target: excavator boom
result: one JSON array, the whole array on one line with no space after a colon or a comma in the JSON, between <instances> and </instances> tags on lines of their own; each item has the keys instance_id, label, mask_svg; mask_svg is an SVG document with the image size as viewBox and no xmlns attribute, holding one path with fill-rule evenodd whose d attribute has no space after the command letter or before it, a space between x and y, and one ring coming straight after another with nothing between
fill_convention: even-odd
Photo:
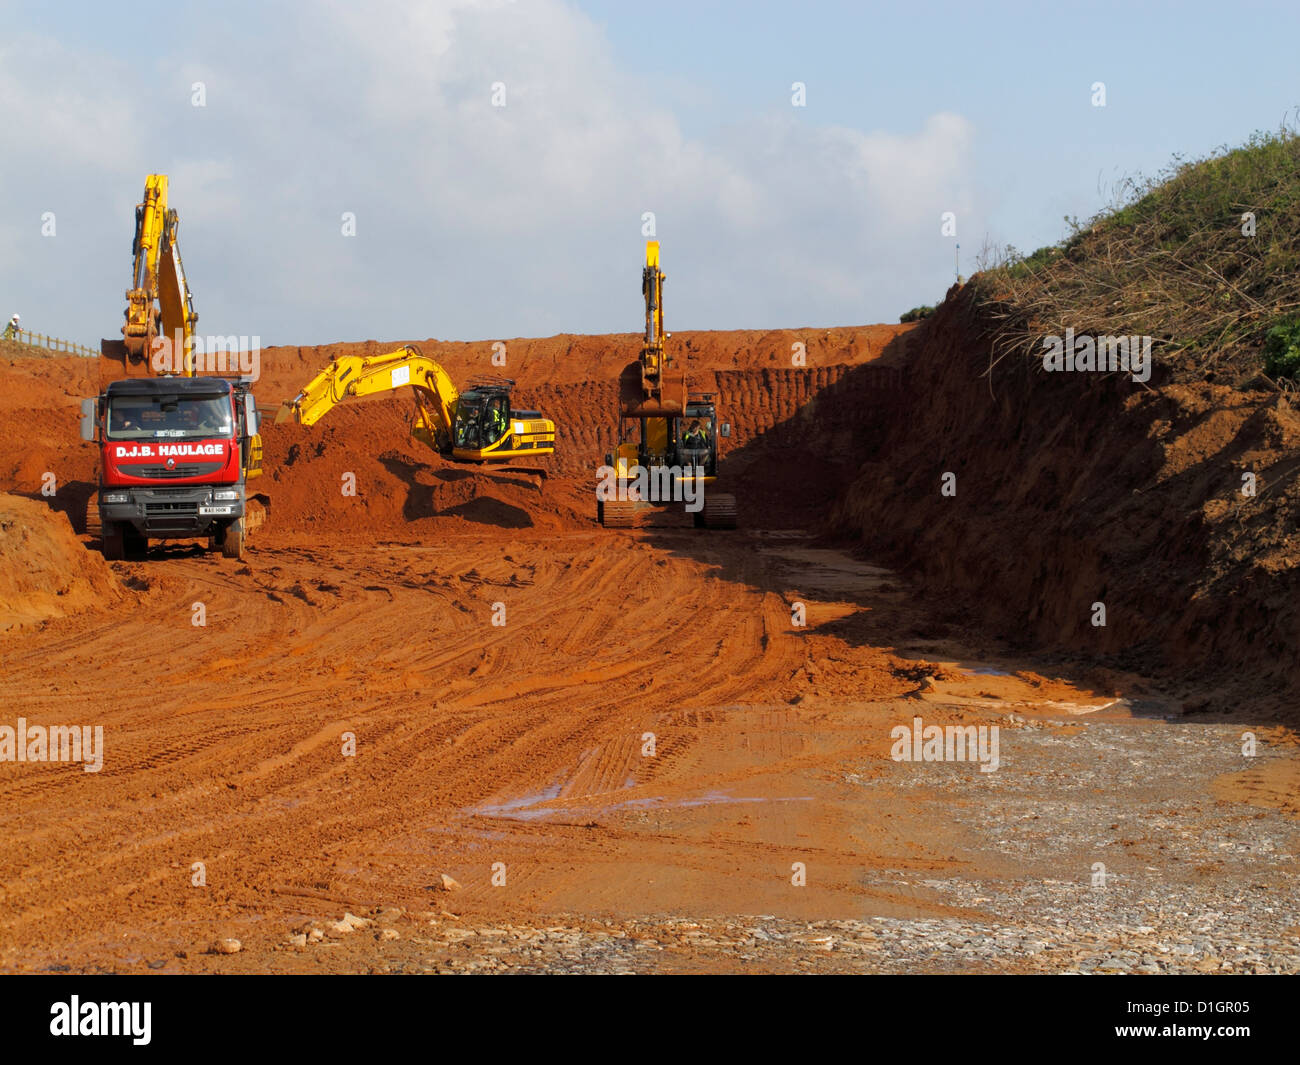
<instances>
[{"instance_id":1,"label":"excavator boom","mask_svg":"<svg viewBox=\"0 0 1300 1065\"><path fill-rule=\"evenodd\" d=\"M663 287L666 277L660 267L658 241L647 241L642 287L645 304L645 333L639 363L629 364L620 376L620 407L627 415L666 416L680 416L684 410L687 394L684 372L673 365L673 360L666 354L663 303Z\"/></svg>"},{"instance_id":2,"label":"excavator boom","mask_svg":"<svg viewBox=\"0 0 1300 1065\"><path fill-rule=\"evenodd\" d=\"M458 390L445 369L414 346L408 345L399 350L380 356L344 356L337 359L313 378L295 398L282 406L276 420L278 424L291 418L306 426L313 425L335 407L349 399L389 393L408 386L412 389L417 408L417 430L424 430L437 450L450 450Z\"/></svg>"},{"instance_id":3,"label":"excavator boom","mask_svg":"<svg viewBox=\"0 0 1300 1065\"><path fill-rule=\"evenodd\" d=\"M105 340L101 342L101 378L108 380L122 377L149 376L162 372L179 372L184 376L196 376L189 356L197 319L180 254L178 239L179 220L176 211L168 205L168 176L156 174L147 176L142 202L137 206L135 232L132 246L133 262L131 286L127 291L121 341ZM165 348L166 360L156 360L166 371L155 366L155 356Z\"/></svg>"}]
</instances>

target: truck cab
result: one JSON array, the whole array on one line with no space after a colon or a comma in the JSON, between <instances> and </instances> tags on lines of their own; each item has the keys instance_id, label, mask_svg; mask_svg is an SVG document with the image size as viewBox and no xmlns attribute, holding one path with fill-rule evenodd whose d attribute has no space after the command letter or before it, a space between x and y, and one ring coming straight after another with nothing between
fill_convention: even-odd
<instances>
[{"instance_id":1,"label":"truck cab","mask_svg":"<svg viewBox=\"0 0 1300 1065\"><path fill-rule=\"evenodd\" d=\"M247 481L260 474L262 452L258 414L247 382L211 377L152 377L124 379L110 383L99 397L83 402L82 437L99 445L99 487L97 504L105 558L143 557L150 539L208 538L210 549L220 549L226 557L242 558L248 515Z\"/></svg>"}]
</instances>

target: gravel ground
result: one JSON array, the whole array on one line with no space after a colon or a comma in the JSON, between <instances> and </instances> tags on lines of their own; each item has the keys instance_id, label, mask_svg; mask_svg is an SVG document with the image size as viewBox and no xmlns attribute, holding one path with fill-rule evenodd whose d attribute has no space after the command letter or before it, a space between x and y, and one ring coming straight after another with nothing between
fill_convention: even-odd
<instances>
[{"instance_id":1,"label":"gravel ground","mask_svg":"<svg viewBox=\"0 0 1300 1065\"><path fill-rule=\"evenodd\" d=\"M1215 778L1280 755L1264 747L1254 761L1241 756L1241 727L1145 721L1094 722L1025 720L1012 714L1002 719L1000 770L981 775L972 764L896 764L882 777L846 773L845 782L858 787L914 789L920 817L947 818L974 844L953 876L917 878L914 871L877 869L862 876L867 891L911 892L922 908L950 910L962 916L796 921L765 915L703 919L656 915L614 922L559 917L554 924L481 926L440 913L375 912L350 944L322 931L318 942L281 948L321 952L324 966L339 967L329 956L341 946L351 956L365 940L368 959L357 970L375 972L635 973L673 971L831 972L1300 973L1300 877L1295 860L1300 828L1278 810L1216 799L1209 788ZM997 868L997 876L960 870Z\"/></svg>"}]
</instances>

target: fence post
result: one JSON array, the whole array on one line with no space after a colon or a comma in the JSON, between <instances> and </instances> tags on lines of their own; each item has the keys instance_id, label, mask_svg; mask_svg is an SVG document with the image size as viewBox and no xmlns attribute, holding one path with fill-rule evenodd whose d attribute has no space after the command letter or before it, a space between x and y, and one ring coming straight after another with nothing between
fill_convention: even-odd
<instances>
[{"instance_id":1,"label":"fence post","mask_svg":"<svg viewBox=\"0 0 1300 1065\"><path fill-rule=\"evenodd\" d=\"M51 351L90 357L97 355L96 349L66 339L53 337L46 334L41 334L19 328L14 331L14 341L31 346L39 346Z\"/></svg>"}]
</instances>

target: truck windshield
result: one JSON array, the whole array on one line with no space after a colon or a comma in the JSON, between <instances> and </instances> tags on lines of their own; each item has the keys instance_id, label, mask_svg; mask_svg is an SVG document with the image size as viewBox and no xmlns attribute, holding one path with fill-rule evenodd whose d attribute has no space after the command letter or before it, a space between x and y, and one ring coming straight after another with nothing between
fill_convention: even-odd
<instances>
[{"instance_id":1,"label":"truck windshield","mask_svg":"<svg viewBox=\"0 0 1300 1065\"><path fill-rule=\"evenodd\" d=\"M113 440L168 438L177 439L230 439L234 437L233 406L228 395L183 395L122 396L110 398L108 407L106 437Z\"/></svg>"}]
</instances>

